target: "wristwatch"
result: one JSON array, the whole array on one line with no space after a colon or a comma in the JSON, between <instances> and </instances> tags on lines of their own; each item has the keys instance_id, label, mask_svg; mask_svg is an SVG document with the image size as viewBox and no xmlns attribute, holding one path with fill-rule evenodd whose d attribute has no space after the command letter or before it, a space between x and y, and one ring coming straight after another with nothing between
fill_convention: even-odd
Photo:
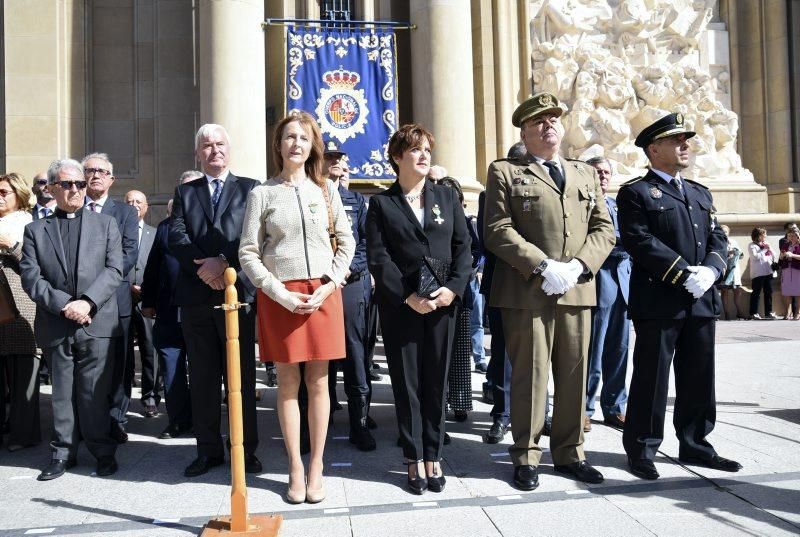
<instances>
[{"instance_id":1,"label":"wristwatch","mask_svg":"<svg viewBox=\"0 0 800 537\"><path fill-rule=\"evenodd\" d=\"M548 264L546 259L541 261L537 267L533 270L533 275L537 275L542 273L543 271L547 269Z\"/></svg>"}]
</instances>

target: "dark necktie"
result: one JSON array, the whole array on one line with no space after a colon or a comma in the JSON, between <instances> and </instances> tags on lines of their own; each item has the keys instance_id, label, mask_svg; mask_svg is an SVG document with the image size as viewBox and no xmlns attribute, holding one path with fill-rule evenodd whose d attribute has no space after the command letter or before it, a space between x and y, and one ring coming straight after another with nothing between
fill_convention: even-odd
<instances>
[{"instance_id":1,"label":"dark necktie","mask_svg":"<svg viewBox=\"0 0 800 537\"><path fill-rule=\"evenodd\" d=\"M217 209L222 189L222 182L219 178L212 181L214 184L214 188L211 199L212 204L215 214Z\"/></svg>"},{"instance_id":2,"label":"dark necktie","mask_svg":"<svg viewBox=\"0 0 800 537\"><path fill-rule=\"evenodd\" d=\"M565 180L554 161L545 161L544 165L548 168L550 177L552 178L559 190L563 193Z\"/></svg>"},{"instance_id":3,"label":"dark necktie","mask_svg":"<svg viewBox=\"0 0 800 537\"><path fill-rule=\"evenodd\" d=\"M672 183L673 181L673 184L680 194L684 199L685 201L685 190L684 192L682 181L680 177L674 177Z\"/></svg>"}]
</instances>

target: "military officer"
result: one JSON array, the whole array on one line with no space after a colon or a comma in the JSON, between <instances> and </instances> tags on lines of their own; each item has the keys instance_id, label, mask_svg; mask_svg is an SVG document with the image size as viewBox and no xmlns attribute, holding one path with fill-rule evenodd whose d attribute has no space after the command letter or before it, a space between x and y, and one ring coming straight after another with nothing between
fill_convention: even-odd
<instances>
[{"instance_id":1,"label":"military officer","mask_svg":"<svg viewBox=\"0 0 800 537\"><path fill-rule=\"evenodd\" d=\"M742 468L739 463L719 456L706 438L715 425L714 366L715 318L720 314L721 301L714 284L726 270L726 237L717 223L711 193L703 185L680 176L680 172L689 166L691 153L688 140L696 134L686 129L681 113L671 113L645 128L634 142L643 149L651 164L648 174L622 185L617 197L621 239L633 262L630 285L629 312L636 334L633 362L634 367L623 434L623 442L632 474L645 479L657 479L659 475L653 461L663 439L664 419L668 393L669 369L674 355L676 396L673 422L679 442L679 461L734 472Z\"/></svg>"},{"instance_id":2,"label":"military officer","mask_svg":"<svg viewBox=\"0 0 800 537\"><path fill-rule=\"evenodd\" d=\"M552 421L550 443L555 469L588 483L602 483L603 475L586 462L583 447L583 415L586 381L586 364L591 326L591 308L596 302L594 276L615 243L614 229L604 202L597 174L592 167L582 162L560 158L558 154L564 131L560 118L564 111L556 97L548 93L539 93L521 104L514 112L511 123L519 129L528 154L520 159L502 159L492 163L488 171L486 200L485 245L497 257L489 304L501 309L507 351L512 364L511 395L511 417L514 443L509 450L514 464L514 484L524 491L538 487L538 466L542 452L538 442L544 425L548 378L552 360L556 403Z\"/></svg>"}]
</instances>

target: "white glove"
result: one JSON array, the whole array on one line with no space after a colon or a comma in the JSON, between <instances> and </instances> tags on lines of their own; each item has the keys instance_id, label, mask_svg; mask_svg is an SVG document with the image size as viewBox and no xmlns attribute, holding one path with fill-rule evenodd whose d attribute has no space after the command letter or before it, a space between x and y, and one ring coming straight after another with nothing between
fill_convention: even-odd
<instances>
[{"instance_id":1,"label":"white glove","mask_svg":"<svg viewBox=\"0 0 800 537\"><path fill-rule=\"evenodd\" d=\"M552 291L554 292L549 294L563 294L576 285L578 278L583 271L583 267L577 259L567 263L547 259L548 265L546 269L542 272L542 276L549 285L546 290L543 283L543 290L547 293L548 289Z\"/></svg>"},{"instance_id":2,"label":"white glove","mask_svg":"<svg viewBox=\"0 0 800 537\"><path fill-rule=\"evenodd\" d=\"M690 266L686 268L691 274L684 283L684 287L692 294L695 299L701 298L711 287L716 280L716 276L714 272L711 268L704 266Z\"/></svg>"},{"instance_id":3,"label":"white glove","mask_svg":"<svg viewBox=\"0 0 800 537\"><path fill-rule=\"evenodd\" d=\"M566 291L562 291L560 288L556 289L548 280L544 280L542 285L542 289L546 295L551 296L557 294L562 294Z\"/></svg>"},{"instance_id":4,"label":"white glove","mask_svg":"<svg viewBox=\"0 0 800 537\"><path fill-rule=\"evenodd\" d=\"M577 282L577 281L583 273L585 269L584 265L577 259L573 259L567 263L572 276L574 276L574 280L573 287Z\"/></svg>"}]
</instances>

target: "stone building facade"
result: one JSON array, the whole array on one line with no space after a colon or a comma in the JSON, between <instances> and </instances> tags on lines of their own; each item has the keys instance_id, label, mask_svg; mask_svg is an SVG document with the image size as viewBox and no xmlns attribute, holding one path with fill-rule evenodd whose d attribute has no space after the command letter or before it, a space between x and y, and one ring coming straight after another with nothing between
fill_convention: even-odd
<instances>
[{"instance_id":1,"label":"stone building facade","mask_svg":"<svg viewBox=\"0 0 800 537\"><path fill-rule=\"evenodd\" d=\"M548 9L562 25L564 10L587 6L601 14L609 9L646 10L663 0L179 0L0 0L2 60L0 67L0 170L17 171L30 178L56 157L79 157L91 151L107 151L116 166L115 196L133 187L150 195L153 221L159 218L181 172L195 167L192 138L198 126L206 122L223 123L231 133L233 172L262 179L274 172L268 149L272 127L285 111L285 27L261 24L266 19L319 19L332 10L342 10L352 20L409 21L416 28L397 31L398 84L400 124L416 120L432 130L438 139L434 159L462 182L470 200L474 200L490 161L503 156L519 136L509 120L514 107L534 91L542 18ZM743 238L755 224L766 225L772 233L800 210L800 3L796 0L677 0L709 15L698 23L718 37L706 41L706 57L724 57L728 63L724 80L727 106L738 115L739 129L735 148L745 169L753 173L751 182L712 178L706 181L715 193L722 218ZM378 189L377 185L361 185L367 191Z\"/></svg>"}]
</instances>

